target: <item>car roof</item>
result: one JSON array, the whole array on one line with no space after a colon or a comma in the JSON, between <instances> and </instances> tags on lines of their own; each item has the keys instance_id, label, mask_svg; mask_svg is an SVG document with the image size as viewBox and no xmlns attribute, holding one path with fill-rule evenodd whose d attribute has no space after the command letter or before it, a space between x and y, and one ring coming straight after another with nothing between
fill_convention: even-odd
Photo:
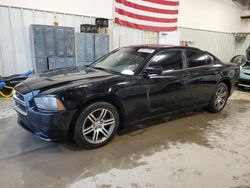
<instances>
[{"instance_id":1,"label":"car roof","mask_svg":"<svg viewBox=\"0 0 250 188\"><path fill-rule=\"evenodd\" d=\"M157 44L145 44L141 45L134 45L123 47L124 48L133 48L137 49L144 48L148 48L153 49L157 51L161 51L167 49L188 49L195 50L204 51L202 50L194 47L180 46L169 45Z\"/></svg>"}]
</instances>

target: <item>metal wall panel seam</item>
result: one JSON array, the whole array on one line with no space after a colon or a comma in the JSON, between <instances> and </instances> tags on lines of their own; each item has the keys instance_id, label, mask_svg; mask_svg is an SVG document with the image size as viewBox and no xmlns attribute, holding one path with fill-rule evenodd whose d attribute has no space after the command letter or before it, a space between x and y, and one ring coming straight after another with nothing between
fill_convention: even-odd
<instances>
[{"instance_id":1,"label":"metal wall panel seam","mask_svg":"<svg viewBox=\"0 0 250 188\"><path fill-rule=\"evenodd\" d=\"M30 34L30 47L31 57L32 63L31 61L32 67L32 71L35 71L37 69L36 65L35 61L36 62L35 56L34 41L34 32L31 30L33 30L33 26L32 28L30 25L28 30ZM32 18L33 22L32 24L36 23L35 22L34 9L32 12Z\"/></svg>"},{"instance_id":2,"label":"metal wall panel seam","mask_svg":"<svg viewBox=\"0 0 250 188\"><path fill-rule=\"evenodd\" d=\"M4 75L5 73L3 63L2 51L2 47L1 42L0 40L0 49L1 63L1 67L0 76L1 74Z\"/></svg>"},{"instance_id":3,"label":"metal wall panel seam","mask_svg":"<svg viewBox=\"0 0 250 188\"><path fill-rule=\"evenodd\" d=\"M25 41L25 46L26 56L26 60L28 63L28 67L30 67L30 62L28 50L28 46L27 41L28 41L25 33L26 29L25 31L24 21L23 8L21 8L21 23L22 21L21 25L22 23L23 33L23 37Z\"/></svg>"},{"instance_id":4,"label":"metal wall panel seam","mask_svg":"<svg viewBox=\"0 0 250 188\"><path fill-rule=\"evenodd\" d=\"M14 41L14 33L12 25L13 24L11 18L11 7L8 7L8 12L9 16L8 14L10 23L11 36L12 48L14 60L14 68L15 72L17 72L16 67L17 69L17 60L16 53L16 49Z\"/></svg>"},{"instance_id":5,"label":"metal wall panel seam","mask_svg":"<svg viewBox=\"0 0 250 188\"><path fill-rule=\"evenodd\" d=\"M1 74L5 75L4 63L3 52L3 48L1 38L0 39L0 52L1 64L2 70L0 71L0 75ZM2 28L1 27L2 24L0 24L0 32Z\"/></svg>"},{"instance_id":6,"label":"metal wall panel seam","mask_svg":"<svg viewBox=\"0 0 250 188\"><path fill-rule=\"evenodd\" d=\"M2 52L3 52L1 43L1 39L0 41L0 52L1 64L1 68L2 66L0 73L1 74L5 75L3 74L5 74L3 62L4 62Z\"/></svg>"},{"instance_id":7,"label":"metal wall panel seam","mask_svg":"<svg viewBox=\"0 0 250 188\"><path fill-rule=\"evenodd\" d=\"M47 20L47 14L44 10L43 13L43 24L45 24L46 26Z\"/></svg>"},{"instance_id":8,"label":"metal wall panel seam","mask_svg":"<svg viewBox=\"0 0 250 188\"><path fill-rule=\"evenodd\" d=\"M3 52L2 48L3 50L2 45L1 39L0 41L0 52L1 64L2 70L1 68L0 74L4 74L3 75L5 74L4 67L3 62L4 64L3 56L2 52Z\"/></svg>"},{"instance_id":9,"label":"metal wall panel seam","mask_svg":"<svg viewBox=\"0 0 250 188\"><path fill-rule=\"evenodd\" d=\"M74 30L75 34L74 40L75 46L75 65L78 66L78 58L76 52L77 52L77 48L76 45L77 47L76 40L76 31L75 27L76 23L75 15L73 15L73 18L74 22L73 20L74 24L74 28L75 32Z\"/></svg>"},{"instance_id":10,"label":"metal wall panel seam","mask_svg":"<svg viewBox=\"0 0 250 188\"><path fill-rule=\"evenodd\" d=\"M84 24L84 21L85 17L83 16L81 16L82 21Z\"/></svg>"},{"instance_id":11,"label":"metal wall panel seam","mask_svg":"<svg viewBox=\"0 0 250 188\"><path fill-rule=\"evenodd\" d=\"M73 15L73 21L74 29L77 30L75 28L76 22L75 15ZM77 31L75 31L75 32L76 32Z\"/></svg>"},{"instance_id":12,"label":"metal wall panel seam","mask_svg":"<svg viewBox=\"0 0 250 188\"><path fill-rule=\"evenodd\" d=\"M33 24L37 23L36 22L35 15L35 10L33 8L32 12L33 20Z\"/></svg>"},{"instance_id":13,"label":"metal wall panel seam","mask_svg":"<svg viewBox=\"0 0 250 188\"><path fill-rule=\"evenodd\" d=\"M63 22L62 26L66 26L65 23L66 23L65 18L66 14L64 12L63 15Z\"/></svg>"}]
</instances>

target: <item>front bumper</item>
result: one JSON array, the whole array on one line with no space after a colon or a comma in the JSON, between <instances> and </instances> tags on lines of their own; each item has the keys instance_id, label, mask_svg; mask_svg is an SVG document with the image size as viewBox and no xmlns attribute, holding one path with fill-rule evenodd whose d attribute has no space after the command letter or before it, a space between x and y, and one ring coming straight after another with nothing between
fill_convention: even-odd
<instances>
[{"instance_id":1,"label":"front bumper","mask_svg":"<svg viewBox=\"0 0 250 188\"><path fill-rule=\"evenodd\" d=\"M44 140L49 141L65 140L68 136L71 121L75 112L76 111L71 111L49 112L51 113L37 111L33 108L29 108L27 112L27 115L24 115L18 112L18 123L19 125L33 134L37 137Z\"/></svg>"},{"instance_id":2,"label":"front bumper","mask_svg":"<svg viewBox=\"0 0 250 188\"><path fill-rule=\"evenodd\" d=\"M238 87L239 86L250 88L250 78L249 80L247 79L239 79L238 83Z\"/></svg>"},{"instance_id":3,"label":"front bumper","mask_svg":"<svg viewBox=\"0 0 250 188\"><path fill-rule=\"evenodd\" d=\"M248 69L241 68L239 79L238 84L239 86L246 87L250 88L250 70Z\"/></svg>"}]
</instances>

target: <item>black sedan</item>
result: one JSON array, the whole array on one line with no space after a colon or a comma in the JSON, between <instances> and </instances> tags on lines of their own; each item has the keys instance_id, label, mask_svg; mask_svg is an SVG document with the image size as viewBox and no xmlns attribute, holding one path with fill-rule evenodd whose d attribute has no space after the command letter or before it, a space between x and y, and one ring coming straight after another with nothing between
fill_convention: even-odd
<instances>
[{"instance_id":1,"label":"black sedan","mask_svg":"<svg viewBox=\"0 0 250 188\"><path fill-rule=\"evenodd\" d=\"M228 63L224 64L216 57L208 52L196 48L153 45L142 45L121 48L113 51L90 65L82 67L72 67L63 69L59 69L35 75L15 87L15 92L14 96L15 108L18 114L18 122L21 126L40 138L47 140L60 140L72 136L75 142L81 147L96 148L104 145L110 141L114 136L118 129L124 129L129 124L154 118L159 118L180 111L187 110L191 110L198 107L207 106L211 112L220 112L225 106L228 98L232 93L237 83L239 72L239 68L235 65Z\"/></svg>"}]
</instances>

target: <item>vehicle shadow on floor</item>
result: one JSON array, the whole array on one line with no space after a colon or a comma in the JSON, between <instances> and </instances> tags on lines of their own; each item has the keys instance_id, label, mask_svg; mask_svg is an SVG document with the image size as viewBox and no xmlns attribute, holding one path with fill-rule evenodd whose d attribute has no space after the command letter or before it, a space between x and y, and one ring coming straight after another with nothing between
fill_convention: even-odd
<instances>
[{"instance_id":1,"label":"vehicle shadow on floor","mask_svg":"<svg viewBox=\"0 0 250 188\"><path fill-rule=\"evenodd\" d=\"M175 131L171 129L176 129L176 131L182 132L182 128L185 133L185 129L188 129L193 126L192 117L208 116L208 119L204 119L206 120L204 121L199 122L206 127L209 120L216 119L217 117L221 117L225 118L227 115L226 113L220 114L209 113L207 109L208 108L202 107L204 108L195 109L191 111L185 111L165 116L164 116L160 118L155 118L142 122L138 123L134 123L126 125L122 129L118 130L117 135L118 139L123 137L141 135L149 129L152 128L157 130L157 126L169 126L165 128L167 133L171 134L171 138ZM62 145L68 149L74 151L81 151L86 149L78 147L76 144L75 145L72 139L69 139L65 142L60 142L61 146ZM178 121L182 122L184 118L188 118L187 125L186 127L182 127L182 123L179 124ZM172 138L175 141L179 141L183 138L177 136L174 138ZM167 131L170 127L171 130L172 131ZM112 139L111 144L113 141ZM202 144L206 145L205 143ZM185 137L185 135L182 136ZM170 132L173 131L172 133Z\"/></svg>"},{"instance_id":2,"label":"vehicle shadow on floor","mask_svg":"<svg viewBox=\"0 0 250 188\"><path fill-rule=\"evenodd\" d=\"M192 142L203 145L208 146L207 142L203 137L204 132L211 127L211 122L223 119L227 119L228 116L233 116L237 113L242 113L248 110L248 107L244 106L250 102L242 99L240 100L229 100L226 107L222 112L218 113L212 113L208 112L207 108L201 108L189 111L181 112L159 118L152 119L144 122L131 124L126 125L126 127L118 131L115 141L119 141L124 142L127 137L134 137L140 134L145 140L147 132L154 132L157 136L157 134L161 135L163 139L173 142L187 142L191 143ZM66 142L60 142L63 146L70 150L79 151L85 150L85 149L77 147L71 139ZM112 139L111 143L103 147L106 147L114 142ZM164 141L162 139L158 142ZM153 142L155 140L150 140Z\"/></svg>"}]
</instances>

